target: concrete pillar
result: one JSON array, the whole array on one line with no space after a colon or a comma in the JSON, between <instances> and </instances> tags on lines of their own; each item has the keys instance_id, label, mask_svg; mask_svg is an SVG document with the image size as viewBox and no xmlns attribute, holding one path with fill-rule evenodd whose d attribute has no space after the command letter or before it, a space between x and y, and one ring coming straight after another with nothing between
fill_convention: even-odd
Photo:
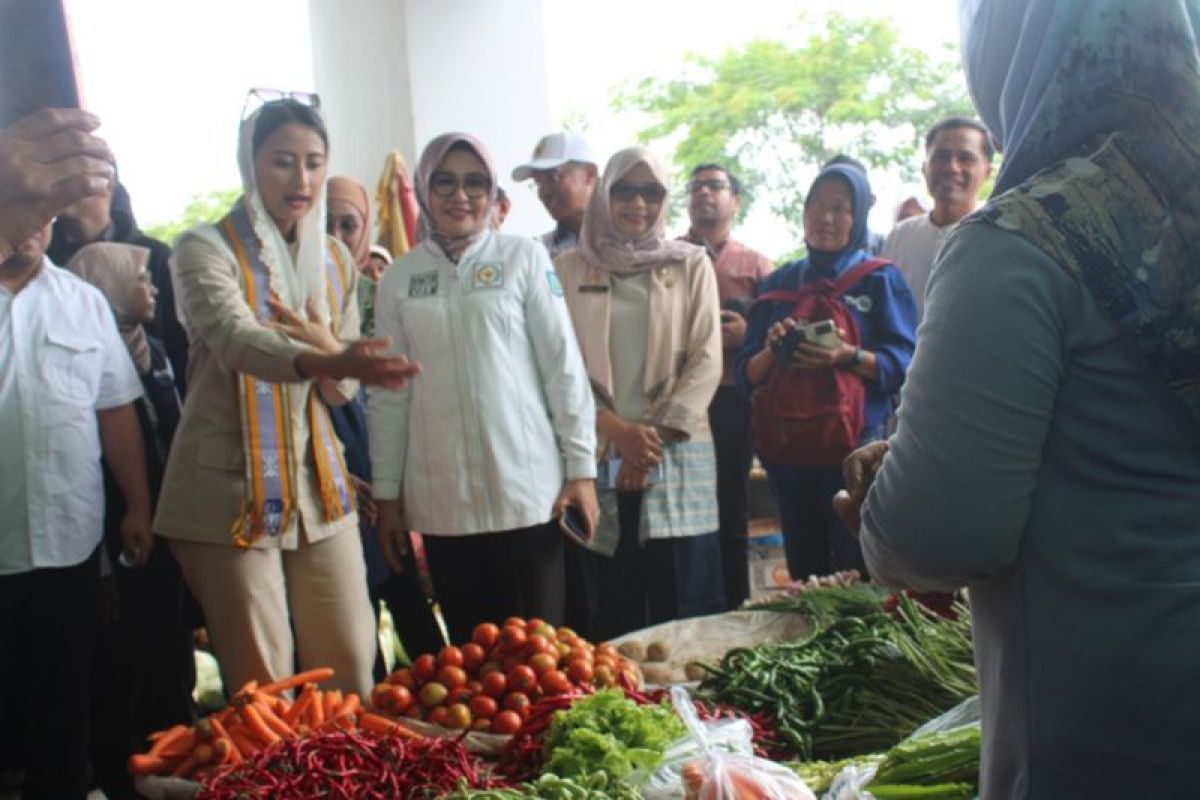
<instances>
[{"instance_id":1,"label":"concrete pillar","mask_svg":"<svg viewBox=\"0 0 1200 800\"><path fill-rule=\"evenodd\" d=\"M425 143L440 133L458 129L474 134L487 145L514 204L504 231L531 235L549 229L553 224L533 193L509 180L512 167L528 158L537 139L554 127L551 122L542 0L308 0L315 80L330 131L332 148L330 174L346 174L362 182L373 193L387 152L398 147L412 169Z\"/></svg>"}]
</instances>

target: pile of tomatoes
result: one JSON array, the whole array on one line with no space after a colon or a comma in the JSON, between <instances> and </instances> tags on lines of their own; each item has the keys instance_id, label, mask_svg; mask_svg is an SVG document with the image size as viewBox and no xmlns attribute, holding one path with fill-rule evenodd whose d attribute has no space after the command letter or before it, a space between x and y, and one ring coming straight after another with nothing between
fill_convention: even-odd
<instances>
[{"instance_id":1,"label":"pile of tomatoes","mask_svg":"<svg viewBox=\"0 0 1200 800\"><path fill-rule=\"evenodd\" d=\"M531 705L543 697L572 693L583 687L603 688L620 684L636 688L641 682L637 665L620 655L611 644L594 645L566 627L555 628L542 620L511 617L499 625L485 621L474 628L471 641L459 646L446 646L436 655L423 653L410 666L395 671L371 691L371 703L381 712L396 717L407 717L454 729L467 729L503 734L513 734L530 712Z\"/></svg>"}]
</instances>

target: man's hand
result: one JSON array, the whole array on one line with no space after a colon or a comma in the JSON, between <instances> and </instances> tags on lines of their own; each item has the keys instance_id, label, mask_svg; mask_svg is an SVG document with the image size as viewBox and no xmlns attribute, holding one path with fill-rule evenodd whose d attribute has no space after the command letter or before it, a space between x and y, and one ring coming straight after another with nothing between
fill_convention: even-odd
<instances>
[{"instance_id":1,"label":"man's hand","mask_svg":"<svg viewBox=\"0 0 1200 800\"><path fill-rule=\"evenodd\" d=\"M112 154L103 140L91 134L100 124L96 116L78 109L41 109L0 130L0 262L4 261L25 242L48 224L54 217L73 203L89 197L106 195L115 176Z\"/></svg>"},{"instance_id":2,"label":"man's hand","mask_svg":"<svg viewBox=\"0 0 1200 800\"><path fill-rule=\"evenodd\" d=\"M745 318L735 311L726 309L721 311L721 331L723 348L727 350L740 348L744 341L747 325Z\"/></svg>"},{"instance_id":3,"label":"man's hand","mask_svg":"<svg viewBox=\"0 0 1200 800\"><path fill-rule=\"evenodd\" d=\"M833 502L834 509L855 538L859 535L861 524L861 508L875 475L881 466L888 447L887 440L870 443L852 452L843 462L843 473L845 488L834 495Z\"/></svg>"},{"instance_id":4,"label":"man's hand","mask_svg":"<svg viewBox=\"0 0 1200 800\"><path fill-rule=\"evenodd\" d=\"M378 512L378 536L385 559L394 572L399 574L404 572L404 560L409 551L408 530L401 501L397 500L376 500Z\"/></svg>"},{"instance_id":5,"label":"man's hand","mask_svg":"<svg viewBox=\"0 0 1200 800\"><path fill-rule=\"evenodd\" d=\"M662 460L662 438L655 427L626 422L614 432L611 438L622 459L622 473L628 465L630 470L643 471L647 474Z\"/></svg>"},{"instance_id":6,"label":"man's hand","mask_svg":"<svg viewBox=\"0 0 1200 800\"><path fill-rule=\"evenodd\" d=\"M599 515L598 501L595 490L595 481L591 479L565 480L552 509L552 518L557 519L562 515L567 507L573 507L582 513L585 521L587 537L590 541L595 532Z\"/></svg>"},{"instance_id":7,"label":"man's hand","mask_svg":"<svg viewBox=\"0 0 1200 800\"><path fill-rule=\"evenodd\" d=\"M130 511L123 518L120 527L120 533L123 545L122 555L125 560L125 565L139 567L144 566L148 560L155 543L151 519L148 513Z\"/></svg>"}]
</instances>

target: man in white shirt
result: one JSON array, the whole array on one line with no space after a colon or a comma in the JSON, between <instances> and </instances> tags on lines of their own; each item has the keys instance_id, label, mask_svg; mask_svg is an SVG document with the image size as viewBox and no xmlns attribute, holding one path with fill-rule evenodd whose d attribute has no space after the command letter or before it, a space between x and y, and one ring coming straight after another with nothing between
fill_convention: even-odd
<instances>
[{"instance_id":1,"label":"man in white shirt","mask_svg":"<svg viewBox=\"0 0 1200 800\"><path fill-rule=\"evenodd\" d=\"M991 172L991 162L994 151L989 133L982 123L966 117L950 117L937 122L925 136L926 156L921 169L929 192L935 203L930 212L905 219L894 227L883 246L881 257L893 261L907 280L917 305L918 321L923 317L925 291L934 262L942 244L956 223L975 209L979 192Z\"/></svg>"},{"instance_id":2,"label":"man in white shirt","mask_svg":"<svg viewBox=\"0 0 1200 800\"><path fill-rule=\"evenodd\" d=\"M0 260L0 515L0 718L16 729L4 741L20 751L1 754L25 771L24 798L84 798L87 787L89 682L96 615L98 548L103 532L104 497L100 459L106 462L130 509L120 524L124 555L133 564L145 563L154 542L141 432L133 404L143 390L105 298L98 290L49 262L44 253L51 231L47 225Z\"/></svg>"}]
</instances>

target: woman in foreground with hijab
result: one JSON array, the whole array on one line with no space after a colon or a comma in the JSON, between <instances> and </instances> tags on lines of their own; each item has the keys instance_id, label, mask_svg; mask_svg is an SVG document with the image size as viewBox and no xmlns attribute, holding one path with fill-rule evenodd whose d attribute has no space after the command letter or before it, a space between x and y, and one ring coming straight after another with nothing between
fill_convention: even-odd
<instances>
[{"instance_id":1,"label":"woman in foreground with hijab","mask_svg":"<svg viewBox=\"0 0 1200 800\"><path fill-rule=\"evenodd\" d=\"M377 332L393 339L395 352L409 354L429 365L419 380L397 391L370 391L369 414L375 498L379 506L381 543L393 570L412 569L407 531L421 531L435 590L453 642L468 641L475 624L514 615L562 624L565 593L560 517L568 506L579 511L589 531L595 524L594 414L586 374L572 332L562 290L543 247L528 238L497 233L489 225L497 190L495 169L483 144L467 134L449 133L431 140L418 163L416 190L426 237L385 272L376 304Z\"/></svg>"},{"instance_id":2,"label":"woman in foreground with hijab","mask_svg":"<svg viewBox=\"0 0 1200 800\"><path fill-rule=\"evenodd\" d=\"M916 309L912 295L900 271L891 263L872 259L867 250L867 217L873 194L865 174L853 166L838 163L821 170L805 198L804 226L807 257L782 266L760 284L760 294L816 286L821 280L847 282L840 299L857 327L857 345L847 341L844 330L832 348L804 341L790 354L781 348L789 331L797 327L794 301L759 300L750 313L744 345L735 362L735 378L747 398L763 388L778 370L804 370L816 380L829 379L835 369L846 379L862 382L862 421L856 437L859 444L879 439L891 410L891 399L903 382L915 344ZM861 551L830 504L842 484L840 461L857 442L853 439L830 459L809 459L804 452L788 463L765 456L758 433L755 440L777 500L789 573L794 581L863 567ZM830 384L843 398L852 396L835 376ZM757 432L763 420L756 418L764 410L755 405L753 426Z\"/></svg>"},{"instance_id":3,"label":"woman in foreground with hijab","mask_svg":"<svg viewBox=\"0 0 1200 800\"><path fill-rule=\"evenodd\" d=\"M706 411L720 381L722 366L718 294L714 270L702 248L664 236L669 178L660 160L649 150L635 146L613 154L585 212L580 245L555 261L594 392L602 485L601 527L590 545L595 552L583 554L581 570L590 586L586 626L599 641L655 623L725 610L715 487L715 459Z\"/></svg>"},{"instance_id":4,"label":"woman in foreground with hijab","mask_svg":"<svg viewBox=\"0 0 1200 800\"><path fill-rule=\"evenodd\" d=\"M250 680L273 681L301 669L333 667L332 688L369 693L376 646L352 486L329 417L329 407L347 402L360 382L398 386L420 369L403 358L383 354L387 341L360 340L354 291L355 267L342 243L325 236L325 169L329 140L312 95L307 103L294 99L272 100L259 106L241 125L238 153L244 195L218 224L197 226L178 239L172 268L183 318L191 340L188 395L168 463L155 523L156 531L168 539L190 589L202 607L225 686L234 690Z\"/></svg>"},{"instance_id":5,"label":"woman in foreground with hijab","mask_svg":"<svg viewBox=\"0 0 1200 800\"><path fill-rule=\"evenodd\" d=\"M1200 733L1200 431L1200 309L1195 251L1200 238L1200 207L1195 190L1200 134L1200 5L1194 2L1127 3L1109 0L1023 2L962 4L964 65L975 105L1006 153L992 200L951 234L933 271L918 350L903 393L898 430L888 443L857 454L847 464L851 512L861 498L861 539L871 573L888 585L930 589L970 588L983 724L981 795L985 798L1200 796L1194 753Z\"/></svg>"}]
</instances>

